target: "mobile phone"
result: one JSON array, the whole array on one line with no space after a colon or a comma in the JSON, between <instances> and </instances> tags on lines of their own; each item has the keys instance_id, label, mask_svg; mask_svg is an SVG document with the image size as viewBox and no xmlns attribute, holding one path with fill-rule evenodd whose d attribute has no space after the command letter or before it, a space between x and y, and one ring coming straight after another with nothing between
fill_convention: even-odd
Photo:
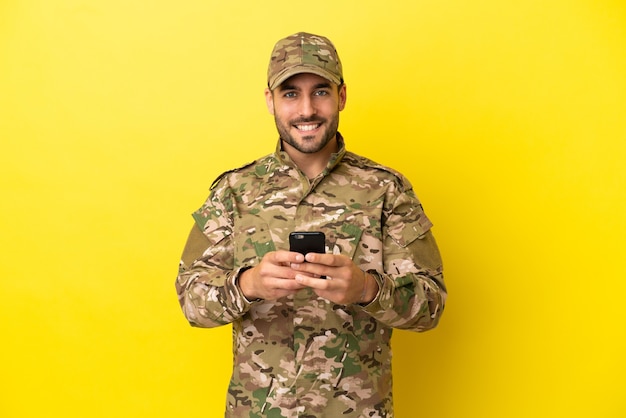
<instances>
[{"instance_id":1,"label":"mobile phone","mask_svg":"<svg viewBox=\"0 0 626 418\"><path fill-rule=\"evenodd\" d=\"M315 231L308 231L306 232L291 232L289 236L290 251L298 252L304 255L308 253L325 253L325 236L323 232Z\"/></svg>"}]
</instances>

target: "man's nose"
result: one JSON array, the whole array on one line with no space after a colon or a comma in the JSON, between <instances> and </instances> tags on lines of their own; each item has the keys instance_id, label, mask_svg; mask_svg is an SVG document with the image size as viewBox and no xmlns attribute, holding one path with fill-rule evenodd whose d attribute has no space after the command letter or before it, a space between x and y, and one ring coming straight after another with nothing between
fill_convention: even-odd
<instances>
[{"instance_id":1,"label":"man's nose","mask_svg":"<svg viewBox=\"0 0 626 418\"><path fill-rule=\"evenodd\" d=\"M315 114L316 110L313 102L310 97L306 96L302 96L299 105L299 112L300 116L305 117L309 117Z\"/></svg>"}]
</instances>

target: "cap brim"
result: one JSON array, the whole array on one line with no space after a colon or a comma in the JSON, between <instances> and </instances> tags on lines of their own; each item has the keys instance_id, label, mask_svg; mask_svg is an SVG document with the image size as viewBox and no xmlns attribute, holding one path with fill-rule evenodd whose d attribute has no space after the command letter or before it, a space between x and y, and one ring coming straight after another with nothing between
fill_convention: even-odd
<instances>
[{"instance_id":1,"label":"cap brim","mask_svg":"<svg viewBox=\"0 0 626 418\"><path fill-rule=\"evenodd\" d=\"M293 66L286 69L282 72L277 75L273 80L270 80L269 88L272 90L279 86L285 81L291 77L298 74L306 73L310 73L318 75L338 85L342 84L342 80L332 73L321 68L313 65L299 64L300 65Z\"/></svg>"}]
</instances>

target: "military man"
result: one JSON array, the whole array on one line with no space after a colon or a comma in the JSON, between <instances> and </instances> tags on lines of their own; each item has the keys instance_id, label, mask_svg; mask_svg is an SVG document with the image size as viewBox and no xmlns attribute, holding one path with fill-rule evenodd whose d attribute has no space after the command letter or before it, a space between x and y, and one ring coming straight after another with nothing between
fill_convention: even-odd
<instances>
[{"instance_id":1,"label":"military man","mask_svg":"<svg viewBox=\"0 0 626 418\"><path fill-rule=\"evenodd\" d=\"M184 315L193 326L210 327L233 324L233 372L228 389L225 417L393 417L390 337L394 328L423 331L436 327L447 299L441 260L428 219L408 180L400 173L346 150L344 139L338 131L339 113L346 106L346 89L339 57L330 39L307 33L296 33L277 42L270 59L265 97L269 112L274 116L279 136L275 152L217 178L205 203L192 215L195 221L183 253L176 288ZM325 235L325 252L303 254L289 251L288 235L294 231L322 231Z\"/></svg>"}]
</instances>

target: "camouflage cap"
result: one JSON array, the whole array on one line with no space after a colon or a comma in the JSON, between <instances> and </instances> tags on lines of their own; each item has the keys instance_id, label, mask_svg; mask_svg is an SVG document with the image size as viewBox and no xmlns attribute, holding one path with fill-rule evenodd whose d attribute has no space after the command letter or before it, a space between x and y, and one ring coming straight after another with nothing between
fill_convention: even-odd
<instances>
[{"instance_id":1,"label":"camouflage cap","mask_svg":"<svg viewBox=\"0 0 626 418\"><path fill-rule=\"evenodd\" d=\"M278 41L273 49L268 69L268 87L272 90L291 76L302 73L311 73L321 76L338 85L343 83L342 65L334 45L328 38L321 36L303 32L299 32Z\"/></svg>"}]
</instances>

